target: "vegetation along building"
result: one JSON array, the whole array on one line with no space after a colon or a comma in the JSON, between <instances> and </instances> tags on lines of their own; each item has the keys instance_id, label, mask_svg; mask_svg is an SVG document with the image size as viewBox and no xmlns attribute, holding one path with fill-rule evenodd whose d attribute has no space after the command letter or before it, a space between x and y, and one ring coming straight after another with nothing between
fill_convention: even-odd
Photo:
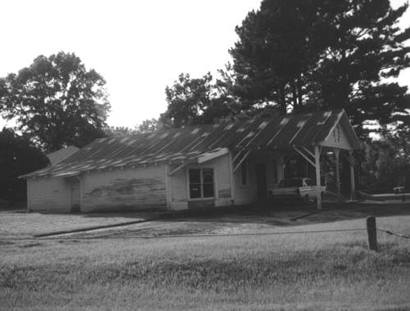
<instances>
[{"instance_id":1,"label":"vegetation along building","mask_svg":"<svg viewBox=\"0 0 410 311\"><path fill-rule=\"evenodd\" d=\"M98 139L63 160L48 167L23 176L27 179L28 209L34 211L43 210L57 212L111 210L127 208L133 210L151 208L177 210L250 204L259 200L266 200L270 192L285 176L311 176L319 187L323 181L321 170L321 154L334 154L337 165L335 171L337 190L340 194L339 152L348 155L360 147L360 143L344 110L303 114L259 116L215 124L163 130L151 133ZM354 165L350 160L350 191L355 192ZM321 208L321 197L317 195L317 205Z\"/></svg>"}]
</instances>

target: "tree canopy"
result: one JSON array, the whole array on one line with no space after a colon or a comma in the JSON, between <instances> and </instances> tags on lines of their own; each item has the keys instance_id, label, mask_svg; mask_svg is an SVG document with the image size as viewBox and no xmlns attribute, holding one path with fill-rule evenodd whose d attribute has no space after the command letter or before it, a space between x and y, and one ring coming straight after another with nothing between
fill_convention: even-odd
<instances>
[{"instance_id":1,"label":"tree canopy","mask_svg":"<svg viewBox=\"0 0 410 311\"><path fill-rule=\"evenodd\" d=\"M159 121L163 126L172 127L179 127L187 125L212 123L216 119L230 115L238 111L238 106L233 95L230 90L232 81L228 71L220 70L221 78L215 79L209 72L200 78L191 78L190 74L181 73L178 78L171 87L166 87L166 98L168 105L166 112L162 114Z\"/></svg>"},{"instance_id":2,"label":"tree canopy","mask_svg":"<svg viewBox=\"0 0 410 311\"><path fill-rule=\"evenodd\" d=\"M397 77L401 70L410 66L410 48L404 42L410 38L410 27L402 31L396 24L407 8L407 3L393 10L388 0L263 0L259 10L250 12L240 26L235 29L240 39L230 51L234 61L234 92L250 106L263 102L276 106L283 112L294 110L306 111L325 109L344 108L350 116L354 126L360 131L368 120L378 121L382 126L396 121L409 122L409 115L405 110L410 107L404 98L408 88L386 79Z\"/></svg>"},{"instance_id":3,"label":"tree canopy","mask_svg":"<svg viewBox=\"0 0 410 311\"><path fill-rule=\"evenodd\" d=\"M30 66L22 69L16 74L10 74L4 78L0 79L0 111L3 117L17 121L18 128L46 151L54 151L69 145L74 145L81 147L95 139L104 135L103 130L110 107L105 89L105 81L102 76L92 69L88 71L78 56L72 53L60 52L48 57L42 55L37 57Z\"/></svg>"},{"instance_id":4,"label":"tree canopy","mask_svg":"<svg viewBox=\"0 0 410 311\"><path fill-rule=\"evenodd\" d=\"M42 152L31 143L28 137L16 134L12 129L3 128L0 134L0 198L14 201L24 199L26 195L25 181L17 178L19 176L44 167L48 164L48 159Z\"/></svg>"}]
</instances>

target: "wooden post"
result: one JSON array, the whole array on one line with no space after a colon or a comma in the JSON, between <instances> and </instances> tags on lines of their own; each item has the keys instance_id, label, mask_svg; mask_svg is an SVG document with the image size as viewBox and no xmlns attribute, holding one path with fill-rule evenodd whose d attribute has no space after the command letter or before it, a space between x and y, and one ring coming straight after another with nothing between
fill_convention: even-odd
<instances>
[{"instance_id":1,"label":"wooden post","mask_svg":"<svg viewBox=\"0 0 410 311\"><path fill-rule=\"evenodd\" d=\"M278 158L277 169L277 179L279 183L283 178L284 180L285 160L284 155L281 154Z\"/></svg>"},{"instance_id":2,"label":"wooden post","mask_svg":"<svg viewBox=\"0 0 410 311\"><path fill-rule=\"evenodd\" d=\"M319 190L321 186L320 164L320 151L319 146L315 146L315 159L316 179L316 183L317 191L316 195L317 205L317 209L322 209L322 202L321 193Z\"/></svg>"},{"instance_id":3,"label":"wooden post","mask_svg":"<svg viewBox=\"0 0 410 311\"><path fill-rule=\"evenodd\" d=\"M340 174L340 149L334 148L335 157L336 161L336 182L337 190L338 200L340 200L341 194Z\"/></svg>"},{"instance_id":4,"label":"wooden post","mask_svg":"<svg viewBox=\"0 0 410 311\"><path fill-rule=\"evenodd\" d=\"M367 230L368 236L368 241L369 249L377 252L378 248L377 241L376 220L374 216L371 216L366 219Z\"/></svg>"},{"instance_id":5,"label":"wooden post","mask_svg":"<svg viewBox=\"0 0 410 311\"><path fill-rule=\"evenodd\" d=\"M349 152L350 174L351 186L351 199L353 200L355 197L355 178L354 165L354 161L353 152L351 149Z\"/></svg>"}]
</instances>

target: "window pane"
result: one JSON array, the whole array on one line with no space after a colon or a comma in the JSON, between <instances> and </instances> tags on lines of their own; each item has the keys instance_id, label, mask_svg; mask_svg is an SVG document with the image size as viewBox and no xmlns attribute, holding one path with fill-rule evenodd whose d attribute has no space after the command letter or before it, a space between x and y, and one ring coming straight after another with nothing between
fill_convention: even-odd
<instances>
[{"instance_id":1,"label":"window pane","mask_svg":"<svg viewBox=\"0 0 410 311\"><path fill-rule=\"evenodd\" d=\"M205 198L214 197L214 187L213 183L211 184L204 184L203 187L203 197Z\"/></svg>"},{"instance_id":2,"label":"window pane","mask_svg":"<svg viewBox=\"0 0 410 311\"><path fill-rule=\"evenodd\" d=\"M190 169L189 172L189 183L191 184L195 183L200 184L201 182L200 173L200 169Z\"/></svg>"},{"instance_id":3,"label":"window pane","mask_svg":"<svg viewBox=\"0 0 410 311\"><path fill-rule=\"evenodd\" d=\"M190 184L189 189L190 187L190 198L200 198L201 196L201 185L199 184Z\"/></svg>"},{"instance_id":4,"label":"window pane","mask_svg":"<svg viewBox=\"0 0 410 311\"><path fill-rule=\"evenodd\" d=\"M213 185L213 169L208 168L204 168L202 174L203 172L203 183L206 184L204 183L208 184L212 183Z\"/></svg>"}]
</instances>

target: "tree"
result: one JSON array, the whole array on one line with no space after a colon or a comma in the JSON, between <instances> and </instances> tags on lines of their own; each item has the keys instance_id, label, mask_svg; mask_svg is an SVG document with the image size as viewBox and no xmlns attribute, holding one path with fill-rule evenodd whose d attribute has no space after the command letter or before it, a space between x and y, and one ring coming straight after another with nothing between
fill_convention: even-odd
<instances>
[{"instance_id":1,"label":"tree","mask_svg":"<svg viewBox=\"0 0 410 311\"><path fill-rule=\"evenodd\" d=\"M382 126L400 120L409 122L409 114L405 111L409 106L404 99L407 89L385 79L397 77L401 70L410 66L409 47L404 44L410 37L410 27L402 31L397 27L397 21L407 9L407 3L396 9L392 9L388 0L342 0L338 1L324 0L263 0L259 10L250 12L241 25L235 29L240 39L230 51L234 61L235 81L234 91L242 99L253 105L263 102L267 102L278 107L283 112L294 110L311 110L344 108L352 119L353 125L361 129L368 120L378 121Z\"/></svg>"},{"instance_id":2,"label":"tree","mask_svg":"<svg viewBox=\"0 0 410 311\"><path fill-rule=\"evenodd\" d=\"M410 190L410 159L408 142L410 137L402 135L398 136L390 134L387 134L383 139L365 144L363 160L361 165L362 167L361 186L366 190L370 192L391 192L394 186L404 186L407 191Z\"/></svg>"},{"instance_id":3,"label":"tree","mask_svg":"<svg viewBox=\"0 0 410 311\"><path fill-rule=\"evenodd\" d=\"M168 104L167 111L162 114L159 121L164 127L181 127L187 125L212 123L217 118L221 118L233 113L235 109L235 101L226 87L226 83L229 83L227 77L213 81L213 77L209 72L201 78L191 78L189 74L181 73L178 78L174 83L172 87L166 87L166 99ZM224 71L220 71L221 75L224 74Z\"/></svg>"},{"instance_id":4,"label":"tree","mask_svg":"<svg viewBox=\"0 0 410 311\"><path fill-rule=\"evenodd\" d=\"M4 128L0 133L0 198L13 201L25 199L26 193L25 181L17 178L19 176L47 166L48 162L47 157L39 149L32 145L28 137L18 135L11 129Z\"/></svg>"},{"instance_id":5,"label":"tree","mask_svg":"<svg viewBox=\"0 0 410 311\"><path fill-rule=\"evenodd\" d=\"M410 121L406 108L410 107L405 101L407 87L402 87L395 83L384 79L397 77L401 70L410 66L410 47L405 46L405 41L410 38L410 27L401 32L397 25L398 20L408 8L408 3L395 10L391 9L389 0L365 1L346 1L337 2L334 9L333 35L317 66L315 73L316 80L320 86L320 99L324 108L335 107L345 109L350 116L354 125L364 125L368 120L376 120L383 126L395 122L400 114ZM359 126L358 130L365 134L363 127Z\"/></svg>"},{"instance_id":6,"label":"tree","mask_svg":"<svg viewBox=\"0 0 410 311\"><path fill-rule=\"evenodd\" d=\"M106 136L121 136L134 135L138 133L139 132L135 129L129 127L123 126L111 126L104 129L104 131Z\"/></svg>"},{"instance_id":7,"label":"tree","mask_svg":"<svg viewBox=\"0 0 410 311\"><path fill-rule=\"evenodd\" d=\"M265 102L275 103L282 112L286 113L289 108L295 108L303 103L303 96L306 92L305 81L311 67L319 57L318 52L321 41L315 35L315 31L325 29L316 13L316 5L318 1L310 0L301 1L297 0L266 0L261 3L260 11L251 11L240 26L235 28L240 39L230 51L234 61L233 68L236 74L235 92L250 106Z\"/></svg>"},{"instance_id":8,"label":"tree","mask_svg":"<svg viewBox=\"0 0 410 311\"><path fill-rule=\"evenodd\" d=\"M161 122L157 119L153 118L151 119L147 119L143 121L142 122L142 123L138 125L137 130L137 132L142 133L150 133L155 131L161 128L162 126Z\"/></svg>"},{"instance_id":9,"label":"tree","mask_svg":"<svg viewBox=\"0 0 410 311\"><path fill-rule=\"evenodd\" d=\"M87 70L79 57L72 53L58 52L60 53L46 57L42 55L36 58L30 66L22 69L16 74L10 74L4 78L0 79L0 111L5 118L16 120L21 131L33 139L37 145L48 151L54 151L68 145L74 145L81 147L95 139L104 135L103 129L110 107L104 87L106 81L94 70Z\"/></svg>"}]
</instances>

